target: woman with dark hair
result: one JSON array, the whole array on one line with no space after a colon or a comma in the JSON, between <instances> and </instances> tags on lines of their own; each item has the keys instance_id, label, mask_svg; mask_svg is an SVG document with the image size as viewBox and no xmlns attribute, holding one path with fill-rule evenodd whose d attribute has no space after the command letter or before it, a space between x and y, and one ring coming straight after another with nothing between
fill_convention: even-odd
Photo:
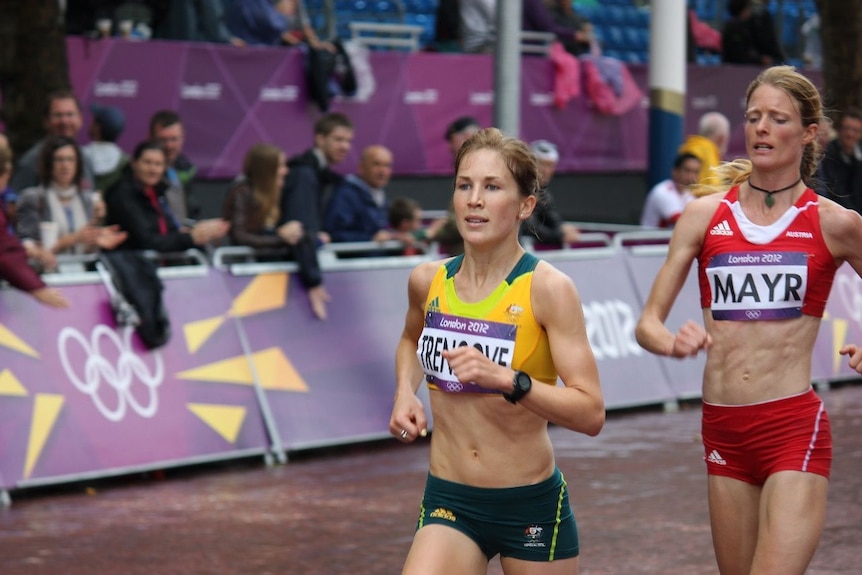
<instances>
[{"instance_id":1,"label":"woman with dark hair","mask_svg":"<svg viewBox=\"0 0 862 575\"><path fill-rule=\"evenodd\" d=\"M22 191L17 204L17 232L30 257L42 263L43 267L50 269L54 262L53 254L80 254L94 251L99 248L111 249L125 240L125 234L114 227L99 227L95 225L93 190L82 187L83 171L83 157L80 149L73 139L63 136L52 136L45 141L39 159L39 185ZM46 236L50 233L53 237L43 237L43 231Z\"/></svg>"},{"instance_id":2,"label":"woman with dark hair","mask_svg":"<svg viewBox=\"0 0 862 575\"><path fill-rule=\"evenodd\" d=\"M166 168L166 154L160 143L152 141L143 141L136 146L130 162L120 179L105 192L105 200L107 209L106 222L117 225L128 233L128 239L120 248L135 250L152 250L160 252L181 252L221 238L228 232L229 224L221 219L200 220L189 231L181 230L180 224L169 207L165 194L168 184L164 177Z\"/></svg>"},{"instance_id":3,"label":"woman with dark hair","mask_svg":"<svg viewBox=\"0 0 862 575\"><path fill-rule=\"evenodd\" d=\"M289 221L279 226L281 189L288 169L284 153L274 145L258 144L249 149L244 160L243 179L232 187L226 198L223 209L223 216L231 225L230 237L234 244L248 246L262 250L273 249L282 251L284 257L295 259L298 263L300 276L308 292L313 313L320 319L327 318L326 304L329 300L329 295L324 288L314 239L306 234L300 221Z\"/></svg>"}]
</instances>

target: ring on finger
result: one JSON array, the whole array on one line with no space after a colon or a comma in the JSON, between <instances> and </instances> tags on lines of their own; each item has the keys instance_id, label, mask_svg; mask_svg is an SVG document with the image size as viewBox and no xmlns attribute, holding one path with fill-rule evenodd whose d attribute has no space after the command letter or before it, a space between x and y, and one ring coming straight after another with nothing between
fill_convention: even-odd
<instances>
[{"instance_id":1,"label":"ring on finger","mask_svg":"<svg viewBox=\"0 0 862 575\"><path fill-rule=\"evenodd\" d=\"M408 435L408 434L407 430L403 429L402 429L399 435L402 439L406 439Z\"/></svg>"}]
</instances>

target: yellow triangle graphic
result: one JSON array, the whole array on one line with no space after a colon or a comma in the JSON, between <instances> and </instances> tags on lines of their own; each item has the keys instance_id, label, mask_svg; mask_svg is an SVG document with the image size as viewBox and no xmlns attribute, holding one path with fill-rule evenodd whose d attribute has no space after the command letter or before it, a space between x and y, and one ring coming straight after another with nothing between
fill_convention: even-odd
<instances>
[{"instance_id":1,"label":"yellow triangle graphic","mask_svg":"<svg viewBox=\"0 0 862 575\"><path fill-rule=\"evenodd\" d=\"M285 307L289 274L285 273L262 274L255 277L249 284L234 300L229 314L235 317L242 317Z\"/></svg>"},{"instance_id":2,"label":"yellow triangle graphic","mask_svg":"<svg viewBox=\"0 0 862 575\"><path fill-rule=\"evenodd\" d=\"M842 357L839 353L840 348L845 344L848 326L847 320L841 319L836 319L832 321L833 349L833 373L839 373Z\"/></svg>"},{"instance_id":3,"label":"yellow triangle graphic","mask_svg":"<svg viewBox=\"0 0 862 575\"><path fill-rule=\"evenodd\" d=\"M60 411L65 401L63 396L50 394L37 394L35 399L24 472L23 476L25 479L29 477L53 428Z\"/></svg>"},{"instance_id":4,"label":"yellow triangle graphic","mask_svg":"<svg viewBox=\"0 0 862 575\"><path fill-rule=\"evenodd\" d=\"M224 360L200 367L181 372L176 376L181 379L227 383L244 384L251 385L253 381L250 368L249 363L245 355Z\"/></svg>"},{"instance_id":5,"label":"yellow triangle graphic","mask_svg":"<svg viewBox=\"0 0 862 575\"><path fill-rule=\"evenodd\" d=\"M194 354L206 341L224 322L224 317L217 317L186 323L183 327L187 348L190 354Z\"/></svg>"},{"instance_id":6,"label":"yellow triangle graphic","mask_svg":"<svg viewBox=\"0 0 862 575\"><path fill-rule=\"evenodd\" d=\"M26 396L28 395L27 391L9 369L4 369L0 374L0 395L19 396Z\"/></svg>"},{"instance_id":7,"label":"yellow triangle graphic","mask_svg":"<svg viewBox=\"0 0 862 575\"><path fill-rule=\"evenodd\" d=\"M302 378L280 348L275 347L252 354L252 359L262 387L266 389L308 392L308 387ZM211 382L253 385L253 380L251 368L246 356L239 356L178 373L176 377L180 379Z\"/></svg>"},{"instance_id":8,"label":"yellow triangle graphic","mask_svg":"<svg viewBox=\"0 0 862 575\"><path fill-rule=\"evenodd\" d=\"M235 443L236 439L245 417L246 409L241 406L232 406L208 404L190 403L186 407L191 411L231 444Z\"/></svg>"},{"instance_id":9,"label":"yellow triangle graphic","mask_svg":"<svg viewBox=\"0 0 862 575\"><path fill-rule=\"evenodd\" d=\"M308 386L279 347L273 347L253 354L253 360L263 389L275 389L308 392Z\"/></svg>"},{"instance_id":10,"label":"yellow triangle graphic","mask_svg":"<svg viewBox=\"0 0 862 575\"><path fill-rule=\"evenodd\" d=\"M40 355L26 343L0 323L0 345L21 353L36 358Z\"/></svg>"}]
</instances>

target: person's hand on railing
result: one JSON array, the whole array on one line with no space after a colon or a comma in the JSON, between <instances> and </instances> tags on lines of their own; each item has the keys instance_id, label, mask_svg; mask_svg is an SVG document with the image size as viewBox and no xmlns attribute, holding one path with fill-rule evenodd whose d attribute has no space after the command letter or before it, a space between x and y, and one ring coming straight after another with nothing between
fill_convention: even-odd
<instances>
[{"instance_id":1,"label":"person's hand on railing","mask_svg":"<svg viewBox=\"0 0 862 575\"><path fill-rule=\"evenodd\" d=\"M561 230L563 234L563 243L564 245L576 243L580 237L580 232L579 228L575 225L570 223L563 223L561 226Z\"/></svg>"},{"instance_id":2,"label":"person's hand on railing","mask_svg":"<svg viewBox=\"0 0 862 575\"><path fill-rule=\"evenodd\" d=\"M41 267L44 272L49 272L55 270L57 267L57 260L55 254L50 250L45 249L40 245L32 241L26 240L22 243L25 249L26 254L28 258L36 261Z\"/></svg>"},{"instance_id":3,"label":"person's hand on railing","mask_svg":"<svg viewBox=\"0 0 862 575\"><path fill-rule=\"evenodd\" d=\"M294 245L298 243L304 234L304 228L302 223L297 220L293 220L281 225L276 231L277 235L289 245Z\"/></svg>"},{"instance_id":4,"label":"person's hand on railing","mask_svg":"<svg viewBox=\"0 0 862 575\"><path fill-rule=\"evenodd\" d=\"M56 308L69 308L69 301L57 290L53 288L44 287L39 289L29 292L37 301L45 305Z\"/></svg>"},{"instance_id":5,"label":"person's hand on railing","mask_svg":"<svg viewBox=\"0 0 862 575\"><path fill-rule=\"evenodd\" d=\"M117 225L100 227L96 236L95 245L104 250L112 250L126 240L128 234L124 231L121 231Z\"/></svg>"},{"instance_id":6,"label":"person's hand on railing","mask_svg":"<svg viewBox=\"0 0 862 575\"><path fill-rule=\"evenodd\" d=\"M317 235L318 237L319 242L324 245L332 242L330 234L324 231L319 231Z\"/></svg>"},{"instance_id":7,"label":"person's hand on railing","mask_svg":"<svg viewBox=\"0 0 862 575\"><path fill-rule=\"evenodd\" d=\"M230 229L230 223L221 219L209 219L199 221L193 226L190 233L195 244L199 246L224 237Z\"/></svg>"},{"instance_id":8,"label":"person's hand on railing","mask_svg":"<svg viewBox=\"0 0 862 575\"><path fill-rule=\"evenodd\" d=\"M384 229L380 229L371 237L372 241L377 242L384 242L392 240L402 240L402 237L396 232Z\"/></svg>"}]
</instances>

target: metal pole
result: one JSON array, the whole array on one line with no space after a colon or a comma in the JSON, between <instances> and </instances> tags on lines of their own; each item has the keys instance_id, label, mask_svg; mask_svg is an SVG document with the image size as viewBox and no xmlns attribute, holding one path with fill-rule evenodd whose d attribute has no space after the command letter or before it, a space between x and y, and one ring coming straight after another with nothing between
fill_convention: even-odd
<instances>
[{"instance_id":1,"label":"metal pole","mask_svg":"<svg viewBox=\"0 0 862 575\"><path fill-rule=\"evenodd\" d=\"M521 39L522 3L514 0L501 0L497 5L496 39L494 66L494 125L509 136L518 137L520 124L521 74L520 49Z\"/></svg>"},{"instance_id":2,"label":"metal pole","mask_svg":"<svg viewBox=\"0 0 862 575\"><path fill-rule=\"evenodd\" d=\"M659 182L669 177L673 160L682 141L685 110L686 65L686 31L687 13L685 0L653 0L651 7L649 74L650 98L649 131L649 159L648 184L650 188Z\"/></svg>"}]
</instances>

